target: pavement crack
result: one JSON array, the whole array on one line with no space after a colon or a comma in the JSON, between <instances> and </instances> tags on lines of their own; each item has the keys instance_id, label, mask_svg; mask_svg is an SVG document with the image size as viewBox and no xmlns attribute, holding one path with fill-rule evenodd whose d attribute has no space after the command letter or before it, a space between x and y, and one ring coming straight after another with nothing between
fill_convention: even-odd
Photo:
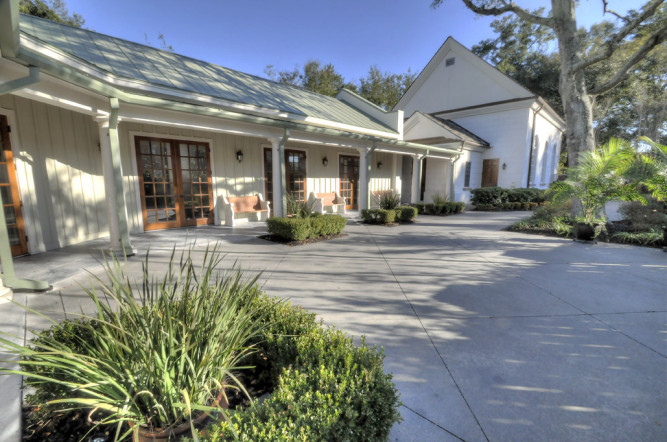
<instances>
[{"instance_id":1,"label":"pavement crack","mask_svg":"<svg viewBox=\"0 0 667 442\"><path fill-rule=\"evenodd\" d=\"M424 324L422 320L394 272L389 262L382 251L376 240L374 235L366 228L367 231L395 281L421 327L441 361L450 378L454 384L463 400L487 442L489 439L476 415L458 383L452 373L442 354L439 350Z\"/></svg>"},{"instance_id":2,"label":"pavement crack","mask_svg":"<svg viewBox=\"0 0 667 442\"><path fill-rule=\"evenodd\" d=\"M444 431L454 437L460 440L465 442L465 439L462 438L449 430L445 428L413 409L409 407L404 404L401 404L402 407L405 408L426 421Z\"/></svg>"}]
</instances>

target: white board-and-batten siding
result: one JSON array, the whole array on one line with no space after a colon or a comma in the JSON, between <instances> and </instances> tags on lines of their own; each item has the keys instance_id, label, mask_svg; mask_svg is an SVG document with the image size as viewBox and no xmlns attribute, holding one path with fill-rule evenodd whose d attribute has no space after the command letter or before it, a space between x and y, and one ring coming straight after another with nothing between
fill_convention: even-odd
<instances>
[{"instance_id":1,"label":"white board-and-batten siding","mask_svg":"<svg viewBox=\"0 0 667 442\"><path fill-rule=\"evenodd\" d=\"M30 254L57 248L108 235L108 229L102 170L98 125L90 116L39 102L11 95L0 96L0 114L7 115L12 129L11 138L23 215Z\"/></svg>"}]
</instances>

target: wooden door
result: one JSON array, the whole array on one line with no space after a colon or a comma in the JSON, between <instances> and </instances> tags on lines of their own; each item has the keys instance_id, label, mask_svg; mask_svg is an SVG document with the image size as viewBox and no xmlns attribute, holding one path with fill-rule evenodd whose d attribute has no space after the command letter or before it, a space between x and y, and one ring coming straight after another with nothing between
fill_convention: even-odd
<instances>
[{"instance_id":1,"label":"wooden door","mask_svg":"<svg viewBox=\"0 0 667 442\"><path fill-rule=\"evenodd\" d=\"M499 159L483 159L482 178L481 187L493 187L497 186L498 180Z\"/></svg>"},{"instance_id":2,"label":"wooden door","mask_svg":"<svg viewBox=\"0 0 667 442\"><path fill-rule=\"evenodd\" d=\"M22 215L21 204L13 155L9 133L10 129L6 115L0 115L0 191L2 195L3 206L11 250L13 256L18 256L28 254L27 239L25 232L25 227Z\"/></svg>"},{"instance_id":3,"label":"wooden door","mask_svg":"<svg viewBox=\"0 0 667 442\"><path fill-rule=\"evenodd\" d=\"M273 153L271 148L264 148L263 151L264 173L265 185L265 200L271 202L273 208L277 207L277 203L273 201L273 170L272 157Z\"/></svg>"},{"instance_id":4,"label":"wooden door","mask_svg":"<svg viewBox=\"0 0 667 442\"><path fill-rule=\"evenodd\" d=\"M360 160L358 156L354 156L340 155L339 160L339 192L341 196L346 199L346 209L358 209L359 185L359 178Z\"/></svg>"},{"instance_id":5,"label":"wooden door","mask_svg":"<svg viewBox=\"0 0 667 442\"><path fill-rule=\"evenodd\" d=\"M289 150L285 150L286 187L287 194L291 194L294 198L300 201L305 201L307 197L307 193L306 182L307 178L306 171L306 153L303 151Z\"/></svg>"},{"instance_id":6,"label":"wooden door","mask_svg":"<svg viewBox=\"0 0 667 442\"><path fill-rule=\"evenodd\" d=\"M180 141L143 137L135 137L135 142L140 183L144 229L151 230L199 225L212 223L212 194L210 160L210 151L207 143Z\"/></svg>"}]
</instances>

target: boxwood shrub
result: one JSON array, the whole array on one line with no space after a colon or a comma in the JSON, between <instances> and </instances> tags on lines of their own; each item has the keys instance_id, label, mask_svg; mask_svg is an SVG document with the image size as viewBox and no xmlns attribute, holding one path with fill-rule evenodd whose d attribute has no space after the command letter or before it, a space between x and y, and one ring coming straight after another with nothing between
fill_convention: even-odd
<instances>
[{"instance_id":1,"label":"boxwood shrub","mask_svg":"<svg viewBox=\"0 0 667 442\"><path fill-rule=\"evenodd\" d=\"M389 375L383 372L384 350L367 345L362 337L360 346L356 346L350 337L333 328L325 328L315 320L315 316L300 308L291 306L288 301L281 301L262 295L248 298L254 311L268 311L264 335L258 344L260 350L249 363L254 364L268 364L275 388L271 396L262 403L251 408L230 412L229 420L221 422L206 430L204 439L214 442L237 439L245 441L282 441L287 440L310 441L382 441L387 440L392 425L400 420L398 393Z\"/></svg>"},{"instance_id":2,"label":"boxwood shrub","mask_svg":"<svg viewBox=\"0 0 667 442\"><path fill-rule=\"evenodd\" d=\"M448 215L462 213L465 209L465 203L461 202L447 202L440 204L425 204L421 203L416 205L419 214L438 215Z\"/></svg>"},{"instance_id":3,"label":"boxwood shrub","mask_svg":"<svg viewBox=\"0 0 667 442\"><path fill-rule=\"evenodd\" d=\"M486 187L471 190L471 202L477 210L489 211L490 210L529 210L543 203L546 199L544 190L533 188L518 188L506 189L498 187Z\"/></svg>"},{"instance_id":4,"label":"boxwood shrub","mask_svg":"<svg viewBox=\"0 0 667 442\"><path fill-rule=\"evenodd\" d=\"M402 222L410 222L414 220L418 215L418 211L416 207L406 206L402 206L395 209L397 218Z\"/></svg>"},{"instance_id":5,"label":"boxwood shrub","mask_svg":"<svg viewBox=\"0 0 667 442\"><path fill-rule=\"evenodd\" d=\"M365 209L361 211L361 216L362 220L366 223L375 224L387 224L395 222L397 214L395 209Z\"/></svg>"},{"instance_id":6,"label":"boxwood shrub","mask_svg":"<svg viewBox=\"0 0 667 442\"><path fill-rule=\"evenodd\" d=\"M306 218L293 218L275 217L267 219L267 228L269 233L280 237L289 241L302 241L307 239L330 235L336 235L342 233L346 224L346 219L339 215L316 215Z\"/></svg>"}]
</instances>

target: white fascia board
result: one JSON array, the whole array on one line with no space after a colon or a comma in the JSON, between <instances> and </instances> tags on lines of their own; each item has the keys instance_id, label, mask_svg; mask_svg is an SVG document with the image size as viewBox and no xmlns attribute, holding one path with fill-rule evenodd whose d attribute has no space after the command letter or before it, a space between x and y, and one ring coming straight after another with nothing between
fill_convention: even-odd
<instances>
[{"instance_id":1,"label":"white fascia board","mask_svg":"<svg viewBox=\"0 0 667 442\"><path fill-rule=\"evenodd\" d=\"M275 109L266 108L243 103L234 102L193 92L181 91L177 89L150 84L144 81L121 78L76 59L69 55L52 47L47 47L27 36L22 33L21 38L21 45L26 48L84 74L95 78L114 87L125 90L129 89L139 94L160 97L191 104L211 106L215 106L231 111L276 119L281 119L315 125L327 128L339 129L361 134L400 139L400 133L395 133L375 130L291 113Z\"/></svg>"},{"instance_id":2,"label":"white fascia board","mask_svg":"<svg viewBox=\"0 0 667 442\"><path fill-rule=\"evenodd\" d=\"M75 86L46 74L40 71L40 82L12 93L14 95L82 113L93 115L98 115L100 110L108 112L109 108L108 98L103 96ZM0 62L0 82L4 82L27 75L28 68L3 58Z\"/></svg>"},{"instance_id":3,"label":"white fascia board","mask_svg":"<svg viewBox=\"0 0 667 442\"><path fill-rule=\"evenodd\" d=\"M120 121L129 122L135 122L165 126L182 127L201 131L223 133L254 137L263 138L272 138L281 137L285 131L280 129L247 123L228 120L211 116L200 115L142 106L131 104L121 103L119 113L119 117Z\"/></svg>"},{"instance_id":4,"label":"white fascia board","mask_svg":"<svg viewBox=\"0 0 667 442\"><path fill-rule=\"evenodd\" d=\"M537 113L546 120L550 123L556 128L562 132L565 132L566 128L565 122L563 120L548 104L544 99L540 98L532 105L532 110Z\"/></svg>"},{"instance_id":5,"label":"white fascia board","mask_svg":"<svg viewBox=\"0 0 667 442\"><path fill-rule=\"evenodd\" d=\"M533 104L537 101L537 97L528 97L524 100L520 100L496 104L491 104L484 106L475 106L474 108L468 109L449 111L438 112L436 115L440 118L448 119L452 119L496 113L515 110L532 108Z\"/></svg>"}]
</instances>

